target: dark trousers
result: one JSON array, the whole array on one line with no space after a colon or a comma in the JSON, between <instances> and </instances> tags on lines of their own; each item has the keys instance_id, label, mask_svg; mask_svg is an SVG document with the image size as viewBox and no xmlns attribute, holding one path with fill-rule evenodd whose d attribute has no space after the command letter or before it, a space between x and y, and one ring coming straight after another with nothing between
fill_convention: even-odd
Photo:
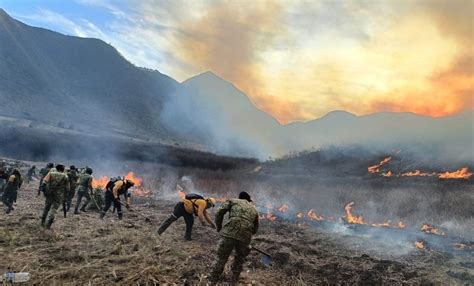
<instances>
[{"instance_id":1,"label":"dark trousers","mask_svg":"<svg viewBox=\"0 0 474 286\"><path fill-rule=\"evenodd\" d=\"M191 235L194 222L194 218L193 214L190 214L185 210L184 203L180 202L175 207L172 214L164 221L158 230L158 234L161 235L170 225L181 217L183 217L185 221L186 224L185 239L189 240L191 239Z\"/></svg>"},{"instance_id":2,"label":"dark trousers","mask_svg":"<svg viewBox=\"0 0 474 286\"><path fill-rule=\"evenodd\" d=\"M72 201L75 195L76 190L74 189L76 188L71 188L67 194L66 208L66 212L67 210L68 212L72 204Z\"/></svg>"},{"instance_id":3,"label":"dark trousers","mask_svg":"<svg viewBox=\"0 0 474 286\"><path fill-rule=\"evenodd\" d=\"M120 202L119 200L114 198L113 194L111 191L107 190L105 193L105 206L103 210L102 211L102 217L106 215L105 214L109 209L111 206L113 202L114 206L114 207L117 211L119 219L121 219L123 215Z\"/></svg>"}]
</instances>

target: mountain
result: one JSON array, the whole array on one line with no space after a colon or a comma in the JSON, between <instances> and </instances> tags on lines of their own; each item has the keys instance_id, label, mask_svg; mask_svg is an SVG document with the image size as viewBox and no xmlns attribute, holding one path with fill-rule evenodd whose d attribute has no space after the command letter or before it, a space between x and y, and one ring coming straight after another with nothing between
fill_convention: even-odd
<instances>
[{"instance_id":1,"label":"mountain","mask_svg":"<svg viewBox=\"0 0 474 286\"><path fill-rule=\"evenodd\" d=\"M10 17L4 10L0 9L0 97L2 101L0 108L0 116L19 117L50 125L82 130L91 133L112 133L144 136L154 138L172 136L171 132L162 126L156 115L160 113L166 99L179 85L175 80L156 71L139 68L130 63L114 48L100 40L67 36L44 29L28 26Z\"/></svg>"},{"instance_id":2,"label":"mountain","mask_svg":"<svg viewBox=\"0 0 474 286\"><path fill-rule=\"evenodd\" d=\"M266 159L270 156L280 156L290 152L333 145L342 146L357 144L374 150L415 149L422 153L459 160L474 160L473 133L474 111L467 111L450 117L434 118L408 113L396 113L384 112L361 116L357 116L344 111L334 111L321 118L307 122L281 125L271 116L255 107L248 97L231 83L209 71L179 83L160 72L137 67L128 62L116 49L100 40L67 36L47 30L26 25L10 17L5 11L0 9L0 124L0 128L13 125L57 134L68 134L80 138L84 135L119 137L128 140L190 147L225 155L248 156Z\"/></svg>"}]
</instances>

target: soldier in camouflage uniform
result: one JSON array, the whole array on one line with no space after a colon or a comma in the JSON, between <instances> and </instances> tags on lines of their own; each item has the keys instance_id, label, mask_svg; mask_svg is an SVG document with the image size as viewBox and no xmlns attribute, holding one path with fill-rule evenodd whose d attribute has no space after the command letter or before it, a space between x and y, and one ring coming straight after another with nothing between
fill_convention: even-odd
<instances>
[{"instance_id":1,"label":"soldier in camouflage uniform","mask_svg":"<svg viewBox=\"0 0 474 286\"><path fill-rule=\"evenodd\" d=\"M74 198L79 177L75 166L73 165L71 165L67 173L70 185L70 189L67 195L66 210L67 211L69 211L70 208L72 203L72 199Z\"/></svg>"},{"instance_id":2,"label":"soldier in camouflage uniform","mask_svg":"<svg viewBox=\"0 0 474 286\"><path fill-rule=\"evenodd\" d=\"M218 232L222 235L218 245L216 261L213 263L209 280L215 282L219 280L229 256L233 249L235 249L235 255L232 267L232 283L238 283L239 277L246 257L250 251L250 244L252 235L256 233L259 225L258 218L258 212L253 204L249 194L245 192L241 192L238 199L227 200L217 211L215 220ZM229 219L221 231L224 215L229 212Z\"/></svg>"},{"instance_id":3,"label":"soldier in camouflage uniform","mask_svg":"<svg viewBox=\"0 0 474 286\"><path fill-rule=\"evenodd\" d=\"M78 195L76 203L75 208L74 214L79 214L79 207L81 203L82 198L85 197L86 201L80 209L81 211L85 212L87 206L91 199L90 193L92 190L92 176L93 171L91 168L87 167L85 172L79 175L78 184Z\"/></svg>"},{"instance_id":4,"label":"soldier in camouflage uniform","mask_svg":"<svg viewBox=\"0 0 474 286\"><path fill-rule=\"evenodd\" d=\"M46 184L45 193L46 201L41 220L41 225L49 229L53 223L58 209L61 203L63 203L66 199L66 195L69 190L69 181L68 176L64 173L65 169L64 165L58 164L55 169L50 171L43 180L43 184Z\"/></svg>"},{"instance_id":5,"label":"soldier in camouflage uniform","mask_svg":"<svg viewBox=\"0 0 474 286\"><path fill-rule=\"evenodd\" d=\"M54 164L53 163L49 163L45 166L47 167L42 168L39 173L40 175L40 179L38 191L38 195L39 197L40 193L45 191L44 186L45 188L45 184L43 184L43 181L44 179L50 171L50 170L54 168Z\"/></svg>"},{"instance_id":6,"label":"soldier in camouflage uniform","mask_svg":"<svg viewBox=\"0 0 474 286\"><path fill-rule=\"evenodd\" d=\"M22 184L21 174L20 173L18 169L14 169L11 176L8 179L4 192L2 196L2 201L5 207L5 213L8 214L13 210L13 203L16 202L18 191Z\"/></svg>"}]
</instances>

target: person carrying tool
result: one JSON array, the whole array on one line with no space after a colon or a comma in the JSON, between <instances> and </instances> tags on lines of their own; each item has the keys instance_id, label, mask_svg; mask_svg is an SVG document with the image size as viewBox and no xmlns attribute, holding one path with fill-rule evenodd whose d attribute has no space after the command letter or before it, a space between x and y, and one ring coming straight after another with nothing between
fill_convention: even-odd
<instances>
[{"instance_id":1,"label":"person carrying tool","mask_svg":"<svg viewBox=\"0 0 474 286\"><path fill-rule=\"evenodd\" d=\"M105 201L105 206L101 213L100 218L103 219L106 213L109 209L113 203L115 208L116 208L119 220L121 220L123 216L123 213L121 208L120 195L124 196L126 201L125 206L128 210L130 203L130 199L131 195L129 189L135 185L133 181L126 179L116 178L111 180L106 184Z\"/></svg>"},{"instance_id":2,"label":"person carrying tool","mask_svg":"<svg viewBox=\"0 0 474 286\"><path fill-rule=\"evenodd\" d=\"M184 197L182 201L176 204L172 214L164 221L158 230L158 234L161 235L170 225L181 217L183 217L185 221L186 225L185 236L185 240L189 241L192 240L191 235L194 222L194 215L198 216L198 217L204 227L207 223L210 227L215 228L216 227L207 211L207 209L215 206L216 200L213 198L205 198L199 195L190 193Z\"/></svg>"},{"instance_id":3,"label":"person carrying tool","mask_svg":"<svg viewBox=\"0 0 474 286\"><path fill-rule=\"evenodd\" d=\"M218 245L216 258L212 266L209 278L210 282L219 282L226 263L231 252L235 249L235 255L232 267L232 275L231 282L234 284L238 283L245 259L250 251L251 236L257 232L259 225L258 212L252 202L250 195L246 192L241 192L238 199L227 200L219 209L216 214L215 220L218 232L220 232L221 238ZM229 219L222 229L223 218L226 213L229 213Z\"/></svg>"}]
</instances>

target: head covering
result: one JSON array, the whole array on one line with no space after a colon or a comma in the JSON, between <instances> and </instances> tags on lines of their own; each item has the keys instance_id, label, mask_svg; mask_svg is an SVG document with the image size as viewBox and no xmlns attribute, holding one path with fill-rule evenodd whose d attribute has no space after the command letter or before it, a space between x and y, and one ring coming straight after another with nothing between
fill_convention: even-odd
<instances>
[{"instance_id":1,"label":"head covering","mask_svg":"<svg viewBox=\"0 0 474 286\"><path fill-rule=\"evenodd\" d=\"M212 206L213 207L214 207L216 203L216 199L214 198L208 198L207 200Z\"/></svg>"},{"instance_id":2,"label":"head covering","mask_svg":"<svg viewBox=\"0 0 474 286\"><path fill-rule=\"evenodd\" d=\"M247 192L241 192L239 195L239 199L244 199L250 202L252 202L252 200L250 196Z\"/></svg>"}]
</instances>

